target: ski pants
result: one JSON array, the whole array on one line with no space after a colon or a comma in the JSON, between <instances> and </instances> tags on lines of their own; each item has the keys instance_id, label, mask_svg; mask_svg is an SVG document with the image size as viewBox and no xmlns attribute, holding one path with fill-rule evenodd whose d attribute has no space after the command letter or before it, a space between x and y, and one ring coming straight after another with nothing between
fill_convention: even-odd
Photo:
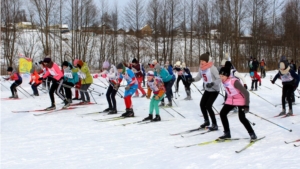
<instances>
[{"instance_id":1,"label":"ski pants","mask_svg":"<svg viewBox=\"0 0 300 169\"><path fill-rule=\"evenodd\" d=\"M40 94L39 93L37 87L38 89L38 86L42 83L37 84L35 83L31 85L32 91L33 89L33 94L36 95Z\"/></svg>"},{"instance_id":2,"label":"ski pants","mask_svg":"<svg viewBox=\"0 0 300 169\"><path fill-rule=\"evenodd\" d=\"M62 84L65 84L64 88L67 100L68 99L72 99L72 94L71 87L74 87L74 84L70 82L65 82Z\"/></svg>"},{"instance_id":3,"label":"ski pants","mask_svg":"<svg viewBox=\"0 0 300 169\"><path fill-rule=\"evenodd\" d=\"M17 89L16 89L21 83L22 85L22 81L16 81L13 83L12 84L10 88L10 89L13 97L15 94L16 92L17 94Z\"/></svg>"},{"instance_id":4,"label":"ski pants","mask_svg":"<svg viewBox=\"0 0 300 169\"><path fill-rule=\"evenodd\" d=\"M112 109L117 110L116 103L115 94L116 96L117 90L111 85L113 84L110 84L107 90L106 94L106 98L109 105L109 109Z\"/></svg>"},{"instance_id":5,"label":"ski pants","mask_svg":"<svg viewBox=\"0 0 300 169\"><path fill-rule=\"evenodd\" d=\"M287 99L290 111L291 109L292 111L292 98L294 91L293 84L284 84L282 88L282 109L285 109L286 108L285 103L286 103L285 98Z\"/></svg>"},{"instance_id":6,"label":"ski pants","mask_svg":"<svg viewBox=\"0 0 300 169\"><path fill-rule=\"evenodd\" d=\"M168 99L168 101L172 103L172 94L173 96L172 91L172 87L175 81L176 80L171 79L173 80L167 81L169 82L164 82L164 84L166 91L166 95ZM164 102L164 98L160 101Z\"/></svg>"},{"instance_id":7,"label":"ski pants","mask_svg":"<svg viewBox=\"0 0 300 169\"><path fill-rule=\"evenodd\" d=\"M83 102L88 101L86 102L90 102L90 96L89 98L88 88L89 88L91 84L81 84L80 91L81 98Z\"/></svg>"},{"instance_id":8,"label":"ski pants","mask_svg":"<svg viewBox=\"0 0 300 169\"><path fill-rule=\"evenodd\" d=\"M138 89L142 94L142 95L146 95L146 93L142 87L141 84L143 80L143 79L142 75L141 77L137 77L138 84L138 88L135 92L135 95L138 96L139 95Z\"/></svg>"},{"instance_id":9,"label":"ski pants","mask_svg":"<svg viewBox=\"0 0 300 169\"><path fill-rule=\"evenodd\" d=\"M229 105L225 104L222 108L220 112L220 115L223 127L224 127L224 132L230 132L230 129L228 120L227 116L230 111L236 106L232 105ZM238 114L240 122L242 123L248 132L249 133L254 133L253 129L250 124L243 110L243 107L245 106L237 106L238 107Z\"/></svg>"},{"instance_id":10,"label":"ski pants","mask_svg":"<svg viewBox=\"0 0 300 169\"><path fill-rule=\"evenodd\" d=\"M210 117L213 124L217 125L217 124L214 112L212 108L213 104L217 97L219 93L219 91L215 91L211 92L205 90L205 92L204 92L200 102L200 108L201 110L205 121L209 121L208 114L209 112ZM207 110L208 112L207 114Z\"/></svg>"},{"instance_id":11,"label":"ski pants","mask_svg":"<svg viewBox=\"0 0 300 169\"><path fill-rule=\"evenodd\" d=\"M53 78L52 80L52 84L49 91L49 94L51 101L52 104L55 104L54 93L58 96L63 100L65 100L65 98L63 94L61 93L60 92L62 87L63 81L61 78L58 82L57 80Z\"/></svg>"},{"instance_id":12,"label":"ski pants","mask_svg":"<svg viewBox=\"0 0 300 169\"><path fill-rule=\"evenodd\" d=\"M159 105L158 105L160 101L164 98L164 95L157 100L155 100L155 96L157 95L154 95L151 99L149 109L149 114L153 114L154 109L156 113L156 115L159 115Z\"/></svg>"},{"instance_id":13,"label":"ski pants","mask_svg":"<svg viewBox=\"0 0 300 169\"><path fill-rule=\"evenodd\" d=\"M254 85L256 90L257 88L257 86L258 80L252 80L251 90L252 89L254 89Z\"/></svg>"}]
</instances>

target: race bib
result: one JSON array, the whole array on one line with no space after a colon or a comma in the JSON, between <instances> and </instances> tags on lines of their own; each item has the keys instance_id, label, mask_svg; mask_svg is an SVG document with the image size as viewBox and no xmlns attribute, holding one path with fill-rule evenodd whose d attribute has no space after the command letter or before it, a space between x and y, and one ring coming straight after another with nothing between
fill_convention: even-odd
<instances>
[{"instance_id":1,"label":"race bib","mask_svg":"<svg viewBox=\"0 0 300 169\"><path fill-rule=\"evenodd\" d=\"M290 73L290 72L284 75L281 75L281 78L282 82L288 82L293 80L293 78Z\"/></svg>"},{"instance_id":2,"label":"race bib","mask_svg":"<svg viewBox=\"0 0 300 169\"><path fill-rule=\"evenodd\" d=\"M203 81L206 85L206 83L211 83L212 81L211 73L210 69L205 69L207 70L200 70L203 80Z\"/></svg>"},{"instance_id":3,"label":"race bib","mask_svg":"<svg viewBox=\"0 0 300 169\"><path fill-rule=\"evenodd\" d=\"M239 92L238 91L233 85L234 82L233 79L230 79L230 80L224 83L223 85L226 90L226 93L231 96L237 95Z\"/></svg>"}]
</instances>

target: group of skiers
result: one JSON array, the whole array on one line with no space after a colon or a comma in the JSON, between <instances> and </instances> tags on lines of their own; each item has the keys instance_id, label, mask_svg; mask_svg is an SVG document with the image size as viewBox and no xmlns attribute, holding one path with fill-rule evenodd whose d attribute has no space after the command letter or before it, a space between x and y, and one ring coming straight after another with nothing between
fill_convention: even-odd
<instances>
[{"instance_id":1,"label":"group of skiers","mask_svg":"<svg viewBox=\"0 0 300 169\"><path fill-rule=\"evenodd\" d=\"M220 112L221 121L224 128L224 134L218 138L222 139L231 138L228 119L227 118L228 113L236 108L241 122L249 133L251 140L255 140L257 137L245 115L249 110L250 99L247 85L244 78L235 68L230 61L227 54L221 62L221 67L219 70L214 65L208 52L200 55L200 67L197 75L193 78L188 67L179 61L175 63L174 67L167 62L164 66L159 64L156 59L148 66L152 69L146 73L142 65L137 59L133 59L131 63L120 63L116 65L111 65L108 61L103 62L102 69L100 76L105 78L109 85L107 90L106 97L108 104L108 108L103 111L109 114L117 114L117 105L115 97L121 85L123 78L126 82L124 97L126 112L121 115L123 117L134 117L134 112L131 97L139 97L139 89L143 97L150 99L149 114L144 120L161 121L159 106L172 106L172 102L173 94L172 87L175 82L175 93L178 92L179 84L180 79L183 83L187 97L183 100L192 100L190 87L192 83L203 79L203 84L204 92L200 101L200 108L204 118L204 123L200 125L200 128L207 128L211 131L218 130L217 122L213 108L214 103L220 93L220 85L223 85L226 92L224 104ZM51 105L45 110L51 110L56 109L54 95L55 92L64 102L63 108L68 108L72 100L71 88L74 87L80 91L81 100L81 104L88 104L90 100L88 89L93 82L93 78L86 63L81 60L75 59L72 65L68 60L63 62L61 68L47 56L43 61L39 62L40 66L38 69L32 69L31 80L29 84L32 86L34 95L38 96L37 86L43 83L47 79L53 81L49 90ZM298 69L298 76L285 60L281 60L279 71L271 82L274 84L277 78L281 78L283 86L282 89L282 110L279 115L289 115L293 115L292 106L292 93L298 88L300 67ZM252 82L250 91L257 90L257 83L261 84L261 79L257 72L259 65L255 58L249 62L250 71L249 71ZM12 66L7 69L10 75L10 79L16 81L11 85L12 98L18 98L16 87L22 83L22 78L18 73L13 71ZM265 78L265 63L263 59L260 64L261 70L261 75ZM147 92L141 87L146 75L147 79ZM285 101L288 100L289 110L286 114ZM166 96L168 104L163 101ZM78 99L78 93L74 99ZM38 74L42 72L42 77ZM153 115L155 109L155 118ZM98 79L98 76L93 77ZM61 89L64 88L64 93ZM175 74L177 74L177 81Z\"/></svg>"}]
</instances>

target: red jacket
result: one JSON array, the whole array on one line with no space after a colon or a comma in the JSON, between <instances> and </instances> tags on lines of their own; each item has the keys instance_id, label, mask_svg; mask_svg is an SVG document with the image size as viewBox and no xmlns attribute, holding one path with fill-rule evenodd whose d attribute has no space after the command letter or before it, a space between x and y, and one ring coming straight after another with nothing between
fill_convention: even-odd
<instances>
[{"instance_id":1,"label":"red jacket","mask_svg":"<svg viewBox=\"0 0 300 169\"><path fill-rule=\"evenodd\" d=\"M39 72L35 71L31 74L31 78L30 83L35 82L33 83L38 84L42 83L42 81L38 79L40 78L38 73Z\"/></svg>"},{"instance_id":2,"label":"red jacket","mask_svg":"<svg viewBox=\"0 0 300 169\"><path fill-rule=\"evenodd\" d=\"M250 75L252 80L258 80L261 84L261 77L256 73L258 72L254 71L254 75L252 77L250 72Z\"/></svg>"}]
</instances>

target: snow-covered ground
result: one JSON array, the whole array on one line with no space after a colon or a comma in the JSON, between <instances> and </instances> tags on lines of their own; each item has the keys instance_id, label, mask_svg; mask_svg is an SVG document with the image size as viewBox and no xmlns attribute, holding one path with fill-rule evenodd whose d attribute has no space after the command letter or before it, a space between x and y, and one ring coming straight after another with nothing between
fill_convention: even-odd
<instances>
[{"instance_id":1,"label":"snow-covered ground","mask_svg":"<svg viewBox=\"0 0 300 169\"><path fill-rule=\"evenodd\" d=\"M273 104L267 102L250 92L250 111L293 131L291 132L252 115L247 113L248 120L256 124L254 129L258 137L266 136L266 138L256 143L245 151L238 154L234 152L245 146L250 140L243 140L178 149L173 146L194 144L216 139L223 134L223 128L220 127L218 131L186 138L179 136L170 136L170 133L175 133L198 127L203 123L203 117L199 116L201 112L199 106L201 95L192 84L192 101L184 101L185 96L184 87L180 81L179 97L175 100L178 105L173 107L187 118L184 118L171 109L165 109L175 116L174 118L161 108L161 116L163 120L171 120L162 122L139 125L135 124L120 127L120 124L141 120L148 115L149 100L145 98L132 98L136 117L108 122L97 122L92 119L101 119L113 117L102 114L83 116L81 114L104 110L107 106L105 95L100 96L94 95L98 104L85 106L77 109L56 112L41 116L33 116L40 112L30 113L11 113L15 110L27 110L42 109L50 106L50 100L48 94L40 92L40 97L27 98L19 92L20 100L1 100L1 168L6 169L87 169L110 168L189 168L220 168L224 169L243 168L294 168L299 169L300 147L295 147L291 144L285 144L284 141L290 141L300 139L300 104L293 106L295 116L286 118L274 117L282 109L273 105L281 103L281 88L270 83L270 75L274 76L276 71L267 72L267 77L262 80L262 85L256 93ZM228 117L230 123L232 138L238 138L249 137L248 133L239 121L237 114L233 114ZM220 94L213 105L219 112L222 107L223 98ZM1 98L7 98L12 94L1 85ZM24 78L22 88L31 93L31 89L28 83L29 78ZM118 110L124 110L124 100L117 96ZM105 94L105 89L92 85L95 90ZM62 107L61 100L56 96L57 108ZM252 83L248 74L246 80L249 88ZM1 81L2 85L9 89L10 83ZM99 79L93 79L96 84L104 86ZM202 81L195 84L201 91L202 87ZM219 126L222 126L219 116L216 116ZM300 99L296 97L296 102L300 103ZM281 85L281 81L277 80L277 84Z\"/></svg>"}]
</instances>

